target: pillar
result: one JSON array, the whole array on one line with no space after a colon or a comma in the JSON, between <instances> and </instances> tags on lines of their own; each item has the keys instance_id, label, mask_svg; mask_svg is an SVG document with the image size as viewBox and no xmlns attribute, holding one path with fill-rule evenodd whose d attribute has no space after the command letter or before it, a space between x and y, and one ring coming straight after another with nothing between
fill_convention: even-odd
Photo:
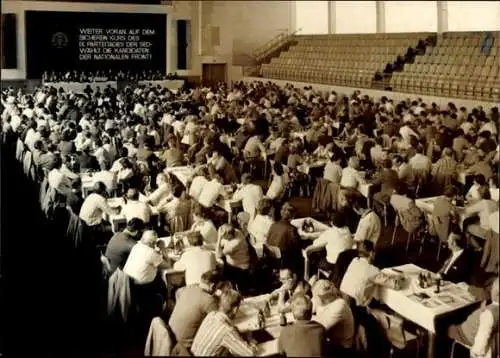
<instances>
[{"instance_id":1,"label":"pillar","mask_svg":"<svg viewBox=\"0 0 500 358\"><path fill-rule=\"evenodd\" d=\"M328 1L328 33L331 34L335 34L336 32L336 1Z\"/></svg>"},{"instance_id":2,"label":"pillar","mask_svg":"<svg viewBox=\"0 0 500 358\"><path fill-rule=\"evenodd\" d=\"M385 1L376 1L376 32L379 33L385 33L385 22L386 24L385 17Z\"/></svg>"},{"instance_id":3,"label":"pillar","mask_svg":"<svg viewBox=\"0 0 500 358\"><path fill-rule=\"evenodd\" d=\"M438 34L449 31L448 30L448 5L447 1L437 1L437 32Z\"/></svg>"}]
</instances>

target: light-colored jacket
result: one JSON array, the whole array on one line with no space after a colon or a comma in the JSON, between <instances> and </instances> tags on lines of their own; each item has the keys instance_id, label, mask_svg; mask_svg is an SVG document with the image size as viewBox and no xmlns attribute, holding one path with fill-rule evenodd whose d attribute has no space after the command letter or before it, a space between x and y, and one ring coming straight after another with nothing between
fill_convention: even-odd
<instances>
[{"instance_id":1,"label":"light-colored jacket","mask_svg":"<svg viewBox=\"0 0 500 358\"><path fill-rule=\"evenodd\" d=\"M174 346L174 342L171 335L167 325L165 323L160 317L156 317L152 320L146 341L144 353L145 356L169 356L171 353Z\"/></svg>"}]
</instances>

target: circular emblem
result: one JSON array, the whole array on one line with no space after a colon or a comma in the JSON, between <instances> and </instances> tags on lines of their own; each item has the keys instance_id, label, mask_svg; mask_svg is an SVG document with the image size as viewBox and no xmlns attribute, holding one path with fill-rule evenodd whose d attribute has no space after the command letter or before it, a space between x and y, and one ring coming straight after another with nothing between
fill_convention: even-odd
<instances>
[{"instance_id":1,"label":"circular emblem","mask_svg":"<svg viewBox=\"0 0 500 358\"><path fill-rule=\"evenodd\" d=\"M61 32L56 32L58 33L53 34L52 39L52 45L57 48L62 48L66 47L69 41L67 36L66 34Z\"/></svg>"}]
</instances>

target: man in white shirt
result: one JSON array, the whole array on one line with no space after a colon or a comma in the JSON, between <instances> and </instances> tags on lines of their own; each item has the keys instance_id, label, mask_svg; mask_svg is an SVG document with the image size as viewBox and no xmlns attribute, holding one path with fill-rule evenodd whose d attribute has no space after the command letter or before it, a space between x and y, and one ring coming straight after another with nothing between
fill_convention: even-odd
<instances>
[{"instance_id":1,"label":"man in white shirt","mask_svg":"<svg viewBox=\"0 0 500 358\"><path fill-rule=\"evenodd\" d=\"M95 185L94 192L85 198L80 211L79 216L81 220L85 222L88 226L92 227L100 225L103 221L103 214L111 215L116 214L120 210L119 208L115 209L110 208L107 203L106 196L106 189L105 185L101 182L97 182Z\"/></svg>"},{"instance_id":2,"label":"man in white shirt","mask_svg":"<svg viewBox=\"0 0 500 358\"><path fill-rule=\"evenodd\" d=\"M359 169L359 159L356 157L350 157L348 163L348 167L343 169L340 184L342 188L358 189L359 185L364 182L364 177L362 173L358 171Z\"/></svg>"},{"instance_id":3,"label":"man in white shirt","mask_svg":"<svg viewBox=\"0 0 500 358\"><path fill-rule=\"evenodd\" d=\"M367 208L366 203L366 199L360 195L353 199L353 208L356 213L361 216L356 232L354 236L354 241L358 242L366 240L371 241L375 248L381 235L382 228L382 224L381 220L377 214L372 210Z\"/></svg>"},{"instance_id":4,"label":"man in white shirt","mask_svg":"<svg viewBox=\"0 0 500 358\"><path fill-rule=\"evenodd\" d=\"M71 180L67 176L62 173L60 169L62 164L60 156L56 154L54 161L54 167L48 174L48 178L47 178L49 186L54 189L59 193L65 195L71 190Z\"/></svg>"},{"instance_id":5,"label":"man in white shirt","mask_svg":"<svg viewBox=\"0 0 500 358\"><path fill-rule=\"evenodd\" d=\"M186 285L197 284L201 282L201 276L205 273L216 269L216 260L214 252L203 248L203 236L198 232L192 232L187 235L187 239L191 247L187 247L179 260L174 265L175 270L185 271L185 277Z\"/></svg>"},{"instance_id":6,"label":"man in white shirt","mask_svg":"<svg viewBox=\"0 0 500 358\"><path fill-rule=\"evenodd\" d=\"M158 238L156 232L149 230L144 232L140 241L135 245L132 248L122 271L131 278L135 284L135 287L145 294L152 296L158 294L164 297L166 289L161 278L158 274L159 270L169 268L169 266L165 260L162 251L162 245L157 244Z\"/></svg>"},{"instance_id":7,"label":"man in white shirt","mask_svg":"<svg viewBox=\"0 0 500 358\"><path fill-rule=\"evenodd\" d=\"M354 345L355 333L355 323L353 314L348 304L343 298L333 283L327 280L318 280L312 288L312 293L313 309L316 314L314 320L322 325L326 331L326 336L329 342L328 353L326 356L336 356L336 353L347 353L346 350L350 350ZM348 357L348 355L340 355Z\"/></svg>"},{"instance_id":8,"label":"man in white shirt","mask_svg":"<svg viewBox=\"0 0 500 358\"><path fill-rule=\"evenodd\" d=\"M269 199L274 200L281 198L286 188L286 181L283 166L280 162L275 162L273 166L272 180L270 185L266 193L265 197Z\"/></svg>"},{"instance_id":9,"label":"man in white shirt","mask_svg":"<svg viewBox=\"0 0 500 358\"><path fill-rule=\"evenodd\" d=\"M225 191L224 187L222 183L222 179L217 175L215 175L212 180L211 180L205 184L198 198L198 202L206 208L210 208L214 206L217 202L218 198L225 195Z\"/></svg>"},{"instance_id":10,"label":"man in white shirt","mask_svg":"<svg viewBox=\"0 0 500 358\"><path fill-rule=\"evenodd\" d=\"M109 161L105 160L100 162L101 171L94 174L93 178L94 182L100 181L106 186L107 192L111 195L116 190L117 186L117 181L116 174L110 171L111 165Z\"/></svg>"},{"instance_id":11,"label":"man in white shirt","mask_svg":"<svg viewBox=\"0 0 500 358\"><path fill-rule=\"evenodd\" d=\"M201 194L204 188L208 182L206 169L200 169L199 174L193 178L191 183L189 186L189 194L194 200L198 201Z\"/></svg>"},{"instance_id":12,"label":"man in white shirt","mask_svg":"<svg viewBox=\"0 0 500 358\"><path fill-rule=\"evenodd\" d=\"M372 242L365 240L365 241L358 243L358 258L354 258L348 267L340 286L340 291L346 294L355 300L357 306L366 307L370 302L377 287L373 279L379 274L380 270L372 264L374 257L374 246Z\"/></svg>"},{"instance_id":13,"label":"man in white shirt","mask_svg":"<svg viewBox=\"0 0 500 358\"><path fill-rule=\"evenodd\" d=\"M406 123L400 128L399 133L405 142L409 144L412 136L417 138L418 140L419 136L410 126L409 123Z\"/></svg>"},{"instance_id":14,"label":"man in white shirt","mask_svg":"<svg viewBox=\"0 0 500 358\"><path fill-rule=\"evenodd\" d=\"M263 198L263 193L262 189L259 185L251 183L251 175L247 173L243 174L241 179L242 185L233 195L232 200L237 201L242 200L243 210L250 215L250 222L254 219L258 205Z\"/></svg>"},{"instance_id":15,"label":"man in white shirt","mask_svg":"<svg viewBox=\"0 0 500 358\"><path fill-rule=\"evenodd\" d=\"M332 223L333 227L322 233L317 239L313 241L313 244L307 247L304 251L305 256L312 252L322 248L326 248L326 260L320 263L320 268L328 272L333 272L339 254L352 248L354 241L353 243L352 235L346 225L346 221L344 215L341 213L337 213L333 218Z\"/></svg>"},{"instance_id":16,"label":"man in white shirt","mask_svg":"<svg viewBox=\"0 0 500 358\"><path fill-rule=\"evenodd\" d=\"M341 158L335 154L333 154L330 159L325 166L323 176L323 178L333 183L341 183L342 173L343 172L342 168L340 164L341 162Z\"/></svg>"},{"instance_id":17,"label":"man in white shirt","mask_svg":"<svg viewBox=\"0 0 500 358\"><path fill-rule=\"evenodd\" d=\"M139 201L139 191L135 188L129 188L126 195L127 201L123 208L121 213L125 216L127 222L134 218L137 218L143 221L145 225L149 224L152 214L150 206L147 203Z\"/></svg>"}]
</instances>

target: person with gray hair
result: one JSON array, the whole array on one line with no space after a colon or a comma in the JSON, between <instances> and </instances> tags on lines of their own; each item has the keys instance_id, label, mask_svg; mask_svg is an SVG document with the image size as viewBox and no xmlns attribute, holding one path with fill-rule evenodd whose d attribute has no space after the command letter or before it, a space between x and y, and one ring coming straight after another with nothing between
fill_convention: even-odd
<instances>
[{"instance_id":1,"label":"person with gray hair","mask_svg":"<svg viewBox=\"0 0 500 358\"><path fill-rule=\"evenodd\" d=\"M329 342L325 356L345 357L349 357L354 344L355 334L355 323L353 314L349 305L342 297L341 293L330 281L322 279L317 281L312 288L313 299L313 309L316 314L315 320L323 326L326 331L326 336Z\"/></svg>"},{"instance_id":2,"label":"person with gray hair","mask_svg":"<svg viewBox=\"0 0 500 358\"><path fill-rule=\"evenodd\" d=\"M133 246L125 264L123 270L127 275L133 279L134 283L140 286L144 286L149 285L155 288L160 284L162 284L162 281L158 274L159 269L170 267L165 256L162 251L162 245L158 241L158 237L155 231L151 230L144 231L140 240L137 244Z\"/></svg>"},{"instance_id":3,"label":"person with gray hair","mask_svg":"<svg viewBox=\"0 0 500 358\"><path fill-rule=\"evenodd\" d=\"M296 322L283 328L278 339L278 348L281 355L288 357L320 357L324 356L325 340L325 328L319 323L312 320L313 305L311 299L303 293L295 294L291 299L291 309Z\"/></svg>"}]
</instances>

